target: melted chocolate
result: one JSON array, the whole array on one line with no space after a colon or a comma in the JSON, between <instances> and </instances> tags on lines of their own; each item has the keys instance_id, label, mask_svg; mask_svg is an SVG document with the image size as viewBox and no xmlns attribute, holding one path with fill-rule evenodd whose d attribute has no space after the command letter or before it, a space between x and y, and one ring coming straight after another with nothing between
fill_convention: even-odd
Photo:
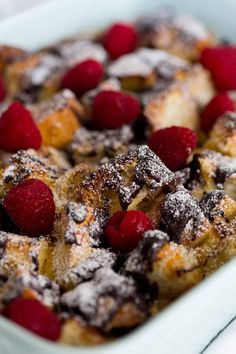
<instances>
[{"instance_id":1,"label":"melted chocolate","mask_svg":"<svg viewBox=\"0 0 236 354\"><path fill-rule=\"evenodd\" d=\"M186 189L180 188L176 192L168 194L165 199L161 209L161 224L163 228L174 241L181 243L182 239L182 232L187 233L186 237L189 241L197 239L195 238L204 231L206 226L206 219L200 207L197 202Z\"/></svg>"},{"instance_id":2,"label":"melted chocolate","mask_svg":"<svg viewBox=\"0 0 236 354\"><path fill-rule=\"evenodd\" d=\"M156 256L157 251L166 243L169 242L169 236L165 233L159 230L151 230L144 233L143 240L139 244L137 248L129 255L125 264L124 271L128 274L133 276L138 282L139 286L142 286L142 284L145 280L147 283L147 274L152 268L152 263Z\"/></svg>"},{"instance_id":3,"label":"melted chocolate","mask_svg":"<svg viewBox=\"0 0 236 354\"><path fill-rule=\"evenodd\" d=\"M224 211L218 208L216 208L217 206L225 196L225 194L223 191L217 190L216 191L210 192L205 194L205 195L200 202L200 206L203 211L205 216L210 220L214 220L217 216L222 216L224 215Z\"/></svg>"}]
</instances>

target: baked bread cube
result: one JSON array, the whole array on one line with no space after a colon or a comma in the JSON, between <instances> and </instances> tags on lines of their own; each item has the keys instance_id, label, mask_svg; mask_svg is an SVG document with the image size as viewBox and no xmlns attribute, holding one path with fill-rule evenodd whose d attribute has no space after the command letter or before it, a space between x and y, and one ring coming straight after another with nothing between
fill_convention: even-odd
<instances>
[{"instance_id":1,"label":"baked bread cube","mask_svg":"<svg viewBox=\"0 0 236 354\"><path fill-rule=\"evenodd\" d=\"M228 156L236 157L236 113L232 112L228 112L223 115L217 119L210 132L209 136L204 145L205 149L214 150Z\"/></svg>"},{"instance_id":2,"label":"baked bread cube","mask_svg":"<svg viewBox=\"0 0 236 354\"><path fill-rule=\"evenodd\" d=\"M109 340L109 336L103 334L93 327L86 324L82 319L77 316L72 316L67 319L63 323L60 337L59 342L63 344L75 346L93 346L105 343Z\"/></svg>"},{"instance_id":3,"label":"baked bread cube","mask_svg":"<svg viewBox=\"0 0 236 354\"><path fill-rule=\"evenodd\" d=\"M156 81L156 75L154 70L151 65L147 62L140 56L138 52L135 53L124 55L119 58L110 64L107 69L107 75L110 77L115 77L119 79L121 83L122 89L129 91L136 91L138 92L153 87Z\"/></svg>"},{"instance_id":4,"label":"baked bread cube","mask_svg":"<svg viewBox=\"0 0 236 354\"><path fill-rule=\"evenodd\" d=\"M87 206L81 203L70 202L62 215L55 225L55 231L53 236L54 240L53 259L53 269L56 280L61 287L65 289L72 289L78 282L78 277L76 269L77 269L79 265L94 253L100 245L102 241L101 235L107 219L107 216L104 210Z\"/></svg>"},{"instance_id":5,"label":"baked bread cube","mask_svg":"<svg viewBox=\"0 0 236 354\"><path fill-rule=\"evenodd\" d=\"M141 44L144 45L162 49L187 60L194 61L198 60L203 49L207 47L215 45L216 40L210 31L206 28L204 24L200 22L191 16L187 15L176 15L172 9L161 8L155 13L139 18L135 24L141 38Z\"/></svg>"},{"instance_id":6,"label":"baked bread cube","mask_svg":"<svg viewBox=\"0 0 236 354\"><path fill-rule=\"evenodd\" d=\"M168 194L165 198L161 207L161 226L164 231L170 236L170 239L185 246L189 246L193 247L201 244L204 240L210 236L211 226L208 220L205 216L198 203L186 189L182 187L178 187L177 191Z\"/></svg>"},{"instance_id":7,"label":"baked bread cube","mask_svg":"<svg viewBox=\"0 0 236 354\"><path fill-rule=\"evenodd\" d=\"M10 277L3 286L0 291L0 307L6 305L16 298L20 297L38 300L46 306L52 309L58 304L60 292L59 291L59 286L48 278L39 274L29 271L25 269L18 269L15 274Z\"/></svg>"},{"instance_id":8,"label":"baked bread cube","mask_svg":"<svg viewBox=\"0 0 236 354\"><path fill-rule=\"evenodd\" d=\"M65 171L71 168L71 164L67 155L65 151L54 148L50 146L42 146L40 150L40 154L45 158L51 162L51 164L56 166L60 169Z\"/></svg>"},{"instance_id":9,"label":"baked bread cube","mask_svg":"<svg viewBox=\"0 0 236 354\"><path fill-rule=\"evenodd\" d=\"M56 180L64 171L59 166L53 165L49 159L44 157L40 153L32 149L22 150L12 155L7 166L2 174L2 186L1 194L3 194L10 186L15 185L27 178L36 178L41 180L46 183L52 190Z\"/></svg>"},{"instance_id":10,"label":"baked bread cube","mask_svg":"<svg viewBox=\"0 0 236 354\"><path fill-rule=\"evenodd\" d=\"M208 72L200 65L192 65L188 62L176 56L170 54L162 50L149 48L139 48L136 52L122 56L110 64L107 69L108 76L118 78L121 82L123 89L131 91L142 91L146 89L151 89L155 85L160 88L165 84L163 83L169 84L172 82L181 82L185 83L190 93L197 105L200 108L207 104L214 94L214 88Z\"/></svg>"},{"instance_id":11,"label":"baked bread cube","mask_svg":"<svg viewBox=\"0 0 236 354\"><path fill-rule=\"evenodd\" d=\"M208 71L199 64L193 64L186 78L185 84L193 99L197 105L198 109L198 110L202 110L210 101L214 96L215 94L215 89L212 80Z\"/></svg>"},{"instance_id":12,"label":"baked bread cube","mask_svg":"<svg viewBox=\"0 0 236 354\"><path fill-rule=\"evenodd\" d=\"M224 190L226 194L234 200L236 200L235 188L236 178L236 158L227 156L221 154L214 151L208 150L203 149L194 155L191 168L192 169L191 174L191 181L188 186L191 190L192 194L199 200L202 198L205 192L209 192L218 189Z\"/></svg>"},{"instance_id":13,"label":"baked bread cube","mask_svg":"<svg viewBox=\"0 0 236 354\"><path fill-rule=\"evenodd\" d=\"M157 284L159 292L158 296L159 306L161 307L177 297L201 281L203 275L197 255L196 251L188 248L183 245L176 244L175 242L165 243L161 249L157 251L151 264L151 269L148 274L148 279L151 284Z\"/></svg>"},{"instance_id":14,"label":"baked bread cube","mask_svg":"<svg viewBox=\"0 0 236 354\"><path fill-rule=\"evenodd\" d=\"M181 59L159 50L149 49L146 48L138 50L146 61L150 60L156 71L159 79L153 89L149 92L141 94L141 99L144 105L144 114L153 131L173 125L185 126L195 131L199 130L199 112L211 99L214 95L215 90L208 72L200 65L192 65Z\"/></svg>"},{"instance_id":15,"label":"baked bread cube","mask_svg":"<svg viewBox=\"0 0 236 354\"><path fill-rule=\"evenodd\" d=\"M221 190L216 190L205 194L201 201L200 200L200 205L205 215L209 220L213 226L214 231L219 237L217 245L213 248L214 245L212 243L208 245L208 256L203 266L204 274L208 275L217 269L227 261L236 255L236 202L228 196ZM199 255L203 252L199 249Z\"/></svg>"},{"instance_id":16,"label":"baked bread cube","mask_svg":"<svg viewBox=\"0 0 236 354\"><path fill-rule=\"evenodd\" d=\"M171 241L168 235L162 231L158 230L146 231L142 240L136 249L131 252L125 264L125 273L137 280L137 282L141 288L152 294L151 309L152 312L158 312L172 300L199 282L202 277L202 271L197 256L197 251Z\"/></svg>"},{"instance_id":17,"label":"baked bread cube","mask_svg":"<svg viewBox=\"0 0 236 354\"><path fill-rule=\"evenodd\" d=\"M174 125L187 127L195 131L199 130L199 116L197 107L196 103L193 98L190 94L186 87L185 87L180 83L175 83L166 85L164 85L164 89L160 90L158 86L152 91L145 93L141 95L141 100L144 106L144 110L143 112L152 131L172 126Z\"/></svg>"},{"instance_id":18,"label":"baked bread cube","mask_svg":"<svg viewBox=\"0 0 236 354\"><path fill-rule=\"evenodd\" d=\"M45 274L46 267L45 265L49 260L50 248L49 241L46 237L38 238L32 238L27 236L9 233L2 231L0 233L0 252L1 256L0 261L0 274L6 278L13 276L18 269L22 269L32 271L36 271Z\"/></svg>"},{"instance_id":19,"label":"baked bread cube","mask_svg":"<svg viewBox=\"0 0 236 354\"><path fill-rule=\"evenodd\" d=\"M199 204L205 215L210 221L214 226L215 231L219 234L222 239L228 236L236 233L236 201L231 198L227 195L226 195L224 191L220 190L216 190L205 194Z\"/></svg>"},{"instance_id":20,"label":"baked bread cube","mask_svg":"<svg viewBox=\"0 0 236 354\"><path fill-rule=\"evenodd\" d=\"M99 168L78 187L78 197L84 204L96 209L97 208L106 211L107 215L110 216L121 209L126 210L139 209L148 213L153 221L153 225L158 225L159 221L160 205L168 190L173 190L175 187L175 176L147 146L143 145L138 147L126 155L120 155L111 160Z\"/></svg>"},{"instance_id":21,"label":"baked bread cube","mask_svg":"<svg viewBox=\"0 0 236 354\"><path fill-rule=\"evenodd\" d=\"M107 268L101 268L96 271L92 280L81 283L74 289L63 294L60 301L62 309L70 313L79 314L84 319L86 323L108 334L112 330L121 328L126 329L132 328L145 321L148 315L148 312L142 299L139 295L137 287L135 283L132 279L116 273L112 270Z\"/></svg>"},{"instance_id":22,"label":"baked bread cube","mask_svg":"<svg viewBox=\"0 0 236 354\"><path fill-rule=\"evenodd\" d=\"M94 42L92 39L79 37L78 38L74 38L65 40L58 43L48 48L44 51L48 53L51 53L58 56L64 60L68 64L66 65L72 66L77 63L81 62L88 59L93 59L104 64L107 60L107 53L103 46L99 43Z\"/></svg>"},{"instance_id":23,"label":"baked bread cube","mask_svg":"<svg viewBox=\"0 0 236 354\"><path fill-rule=\"evenodd\" d=\"M61 58L55 55L46 53L35 53L13 63L7 66L5 73L5 77L8 95L13 99L21 100L24 103L34 103L49 98L59 89L61 78L65 70L65 64Z\"/></svg>"},{"instance_id":24,"label":"baked bread cube","mask_svg":"<svg viewBox=\"0 0 236 354\"><path fill-rule=\"evenodd\" d=\"M110 158L117 156L119 154L126 154L130 151L135 148L135 144L131 143L134 141L134 134L130 126L123 126L119 129L107 130L99 131L89 130L85 128L81 128L76 131L72 141L68 148L69 153L71 153L74 163L77 164L84 162L95 164L99 164L102 163Z\"/></svg>"},{"instance_id":25,"label":"baked bread cube","mask_svg":"<svg viewBox=\"0 0 236 354\"><path fill-rule=\"evenodd\" d=\"M78 197L77 187L94 171L94 166L89 164L81 163L72 168L69 169L57 179L55 181L53 188L54 195L54 199L56 203L58 213L61 213L70 201L77 201Z\"/></svg>"},{"instance_id":26,"label":"baked bread cube","mask_svg":"<svg viewBox=\"0 0 236 354\"><path fill-rule=\"evenodd\" d=\"M4 71L8 65L12 63L22 59L26 57L29 53L23 49L21 48L5 45L0 45L0 72L4 72Z\"/></svg>"},{"instance_id":27,"label":"baked bread cube","mask_svg":"<svg viewBox=\"0 0 236 354\"><path fill-rule=\"evenodd\" d=\"M43 145L50 146L60 149L63 148L70 143L75 132L80 126L79 117L83 109L73 93L69 90L63 90L55 95L50 99L34 105L28 107L32 114L41 133Z\"/></svg>"}]
</instances>

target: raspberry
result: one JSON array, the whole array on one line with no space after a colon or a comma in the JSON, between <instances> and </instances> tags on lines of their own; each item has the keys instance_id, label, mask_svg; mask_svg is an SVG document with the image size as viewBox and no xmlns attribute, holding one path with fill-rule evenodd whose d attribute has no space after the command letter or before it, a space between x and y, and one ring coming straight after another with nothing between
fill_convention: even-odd
<instances>
[{"instance_id":1,"label":"raspberry","mask_svg":"<svg viewBox=\"0 0 236 354\"><path fill-rule=\"evenodd\" d=\"M93 127L97 129L115 129L120 127L125 124L128 124L132 122L140 115L141 109L139 101L135 98L129 95L125 94L121 92L113 91L102 91L96 95L93 102L92 123Z\"/></svg>"},{"instance_id":2,"label":"raspberry","mask_svg":"<svg viewBox=\"0 0 236 354\"><path fill-rule=\"evenodd\" d=\"M55 217L55 206L52 192L48 186L43 181L36 179L28 179L21 182L9 190L4 198L3 205L10 217L21 230L33 236L37 236L50 233L52 229Z\"/></svg>"},{"instance_id":3,"label":"raspberry","mask_svg":"<svg viewBox=\"0 0 236 354\"><path fill-rule=\"evenodd\" d=\"M195 133L190 129L183 127L173 126L171 127L162 129L157 131L153 133L149 140L148 144L151 149L156 153L165 164L168 168L174 171L182 168L185 164L187 159L190 155L192 151L197 145L197 138Z\"/></svg>"},{"instance_id":4,"label":"raspberry","mask_svg":"<svg viewBox=\"0 0 236 354\"><path fill-rule=\"evenodd\" d=\"M37 300L24 298L16 298L9 304L8 304L4 310L4 315L9 319L19 325L42 337L52 341L57 341L60 335L61 329L60 322L56 314L51 311Z\"/></svg>"},{"instance_id":5,"label":"raspberry","mask_svg":"<svg viewBox=\"0 0 236 354\"><path fill-rule=\"evenodd\" d=\"M77 64L66 72L62 80L62 87L70 89L72 91L79 97L87 91L92 89L96 87L102 78L103 76L103 68L101 64L94 60L90 59L84 61Z\"/></svg>"},{"instance_id":6,"label":"raspberry","mask_svg":"<svg viewBox=\"0 0 236 354\"><path fill-rule=\"evenodd\" d=\"M21 149L26 149L30 148L39 149L41 145L41 136L40 132L35 123L29 111L19 102L15 102L10 105L0 118L0 149L10 152L15 152Z\"/></svg>"},{"instance_id":7,"label":"raspberry","mask_svg":"<svg viewBox=\"0 0 236 354\"><path fill-rule=\"evenodd\" d=\"M0 75L0 102L1 102L5 99L6 95L6 93L5 84L3 79Z\"/></svg>"},{"instance_id":8,"label":"raspberry","mask_svg":"<svg viewBox=\"0 0 236 354\"><path fill-rule=\"evenodd\" d=\"M152 223L148 215L141 211L137 210L131 210L129 211L121 211L117 212L109 219L107 224L105 228L105 236L108 243L110 245L115 249L127 252L132 251L136 247L143 236L143 233L148 230L153 229Z\"/></svg>"},{"instance_id":9,"label":"raspberry","mask_svg":"<svg viewBox=\"0 0 236 354\"><path fill-rule=\"evenodd\" d=\"M218 94L212 99L204 109L201 114L201 129L205 132L209 132L217 119L217 118L223 114L228 111L235 111L234 103L232 99L228 96L225 94Z\"/></svg>"},{"instance_id":10,"label":"raspberry","mask_svg":"<svg viewBox=\"0 0 236 354\"><path fill-rule=\"evenodd\" d=\"M222 92L229 90L233 90L236 89L236 47L234 47L226 46L228 47L220 46L219 47L207 48L202 52L201 61L202 65L206 68L211 72L212 78L217 89Z\"/></svg>"},{"instance_id":11,"label":"raspberry","mask_svg":"<svg viewBox=\"0 0 236 354\"><path fill-rule=\"evenodd\" d=\"M115 59L123 55L131 52L134 51L137 45L138 37L138 35L134 27L129 24L123 23L116 23L109 28L105 34L103 40L104 46L109 53L110 57L113 59Z\"/></svg>"}]
</instances>

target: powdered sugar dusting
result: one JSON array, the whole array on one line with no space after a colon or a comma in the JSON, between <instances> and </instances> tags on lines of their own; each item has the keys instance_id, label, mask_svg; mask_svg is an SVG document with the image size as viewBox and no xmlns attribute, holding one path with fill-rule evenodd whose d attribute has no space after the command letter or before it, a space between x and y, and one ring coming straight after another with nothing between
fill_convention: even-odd
<instances>
[{"instance_id":1,"label":"powdered sugar dusting","mask_svg":"<svg viewBox=\"0 0 236 354\"><path fill-rule=\"evenodd\" d=\"M109 66L107 70L108 75L118 77L137 76L146 77L152 74L152 68L150 64L145 62L137 53L133 53L135 54L130 54L124 55L120 58L115 61L111 64Z\"/></svg>"},{"instance_id":2,"label":"powdered sugar dusting","mask_svg":"<svg viewBox=\"0 0 236 354\"><path fill-rule=\"evenodd\" d=\"M137 294L137 290L134 281L127 277L117 274L113 270L106 268L102 268L97 270L92 281L85 282L79 285L73 290L64 294L61 299L61 304L63 308L81 315L90 324L96 327L105 329L104 327L112 316L120 307L124 303L131 301L135 304L140 301Z\"/></svg>"},{"instance_id":3,"label":"powdered sugar dusting","mask_svg":"<svg viewBox=\"0 0 236 354\"><path fill-rule=\"evenodd\" d=\"M64 59L71 64L78 63L88 59L93 59L103 63L107 60L107 54L105 50L101 44L96 43L89 40L78 39L76 40L63 42L58 45L54 47L54 51L58 54Z\"/></svg>"},{"instance_id":4,"label":"powdered sugar dusting","mask_svg":"<svg viewBox=\"0 0 236 354\"><path fill-rule=\"evenodd\" d=\"M207 39L209 35L207 30L205 26L199 21L189 15L181 15L177 16L173 24L177 26L175 27L187 33L193 37L199 40L203 40Z\"/></svg>"},{"instance_id":5,"label":"powdered sugar dusting","mask_svg":"<svg viewBox=\"0 0 236 354\"><path fill-rule=\"evenodd\" d=\"M14 299L22 295L26 290L31 291L35 295L37 299L43 302L46 306L53 307L58 303L59 299L59 286L54 282L50 280L44 276L35 274L35 273L24 270L20 270L7 281L1 293L0 301L4 304L8 303Z\"/></svg>"}]
</instances>

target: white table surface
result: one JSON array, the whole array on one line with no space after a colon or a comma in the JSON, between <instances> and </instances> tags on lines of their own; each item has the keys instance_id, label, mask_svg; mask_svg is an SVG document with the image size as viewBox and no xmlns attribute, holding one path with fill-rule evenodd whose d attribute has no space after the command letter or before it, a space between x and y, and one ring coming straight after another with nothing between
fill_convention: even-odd
<instances>
[{"instance_id":1,"label":"white table surface","mask_svg":"<svg viewBox=\"0 0 236 354\"><path fill-rule=\"evenodd\" d=\"M198 354L236 354L236 318L214 338L208 345L206 349L201 353L195 353ZM42 2L51 1L49 0L0 0L0 20L7 17L11 16L27 8L37 5L41 4ZM182 354L180 353L172 353L175 354Z\"/></svg>"}]
</instances>

